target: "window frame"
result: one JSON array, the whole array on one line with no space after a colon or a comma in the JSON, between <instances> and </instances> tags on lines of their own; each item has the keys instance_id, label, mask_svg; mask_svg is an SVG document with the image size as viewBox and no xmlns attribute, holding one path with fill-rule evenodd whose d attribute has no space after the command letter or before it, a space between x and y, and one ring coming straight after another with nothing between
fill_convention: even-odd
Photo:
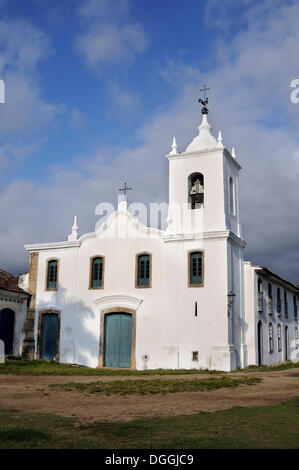
<instances>
[{"instance_id":1,"label":"window frame","mask_svg":"<svg viewBox=\"0 0 299 470\"><path fill-rule=\"evenodd\" d=\"M277 326L277 340L278 352L281 352L282 350L282 342L281 329L281 325L280 322Z\"/></svg>"},{"instance_id":2,"label":"window frame","mask_svg":"<svg viewBox=\"0 0 299 470\"><path fill-rule=\"evenodd\" d=\"M298 319L298 310L297 299L296 294L293 294L293 310L294 320L297 321Z\"/></svg>"},{"instance_id":3,"label":"window frame","mask_svg":"<svg viewBox=\"0 0 299 470\"><path fill-rule=\"evenodd\" d=\"M91 257L90 258L89 278L89 290L100 290L104 289L105 268L105 256L101 255L95 255ZM93 264L95 259L97 259L100 258L102 259L102 285L100 286L93 286Z\"/></svg>"},{"instance_id":4,"label":"window frame","mask_svg":"<svg viewBox=\"0 0 299 470\"><path fill-rule=\"evenodd\" d=\"M135 258L135 288L139 289L148 288L152 288L152 253L148 252L149 251L146 251L142 252L136 253ZM149 257L149 281L148 285L139 285L139 257L143 256L144 255L145 255Z\"/></svg>"},{"instance_id":5,"label":"window frame","mask_svg":"<svg viewBox=\"0 0 299 470\"><path fill-rule=\"evenodd\" d=\"M45 291L58 291L59 285L59 275L60 259L56 258L48 258L46 261L46 272L45 287ZM49 287L49 266L51 262L53 262L54 260L57 264L56 275L56 287L54 288Z\"/></svg>"},{"instance_id":6,"label":"window frame","mask_svg":"<svg viewBox=\"0 0 299 470\"><path fill-rule=\"evenodd\" d=\"M235 181L232 175L229 178L229 214L234 217L236 216L236 206L235 187Z\"/></svg>"},{"instance_id":7,"label":"window frame","mask_svg":"<svg viewBox=\"0 0 299 470\"><path fill-rule=\"evenodd\" d=\"M298 328L296 325L294 331L295 348L296 349L298 349L299 347L299 337Z\"/></svg>"},{"instance_id":8,"label":"window frame","mask_svg":"<svg viewBox=\"0 0 299 470\"><path fill-rule=\"evenodd\" d=\"M270 354L274 353L274 349L273 328L273 324L270 322L268 325L268 332L269 348L269 352Z\"/></svg>"},{"instance_id":9,"label":"window frame","mask_svg":"<svg viewBox=\"0 0 299 470\"><path fill-rule=\"evenodd\" d=\"M195 287L201 288L199 287L204 287L204 274L205 258L205 254L204 250L192 250L188 252L188 287L192 287L197 288ZM201 259L202 263L202 271L201 282L202 283L198 284L191 283L191 260L192 254L196 254L194 253L201 253L202 257Z\"/></svg>"}]
</instances>

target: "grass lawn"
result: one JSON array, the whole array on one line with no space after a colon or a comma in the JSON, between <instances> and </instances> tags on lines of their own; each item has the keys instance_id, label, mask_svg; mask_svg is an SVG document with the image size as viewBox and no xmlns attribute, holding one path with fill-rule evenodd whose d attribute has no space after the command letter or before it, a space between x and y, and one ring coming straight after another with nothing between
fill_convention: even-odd
<instances>
[{"instance_id":1,"label":"grass lawn","mask_svg":"<svg viewBox=\"0 0 299 470\"><path fill-rule=\"evenodd\" d=\"M96 394L101 393L107 395L119 394L123 395L134 394L153 394L162 393L162 394L171 393L205 391L213 390L225 387L236 387L243 384L249 385L253 385L261 382L261 379L254 377L249 377L245 376L240 378L233 378L225 376L219 378L197 379L199 378L181 379L164 379L130 380L114 380L110 382L97 382L81 383L69 382L65 384L51 384L50 387L56 389L61 389L67 391L76 391L91 394Z\"/></svg>"},{"instance_id":2,"label":"grass lawn","mask_svg":"<svg viewBox=\"0 0 299 470\"><path fill-rule=\"evenodd\" d=\"M186 370L182 369L178 370L172 370L162 369L138 371L127 369L117 369L101 368L97 369L85 367L67 365L54 362L39 361L22 359L16 360L8 359L4 364L0 364L0 374L25 375L59 375L82 376L107 376L121 375L125 376L142 375L178 375L191 374L189 375L224 373L220 371L196 370L198 369ZM293 363L289 361L275 366L249 366L248 368L235 371L237 372L264 372L299 367L299 363Z\"/></svg>"},{"instance_id":3,"label":"grass lawn","mask_svg":"<svg viewBox=\"0 0 299 470\"><path fill-rule=\"evenodd\" d=\"M51 414L31 414L18 411L0 410L0 449L11 448L63 448L76 449L80 448L129 449L213 449L240 448L244 449L263 448L299 448L299 398L293 402L274 406L243 408L238 408L210 413L199 413L194 415L140 420L136 420L126 423L103 423L99 422L86 425L82 425L75 419L59 417Z\"/></svg>"}]
</instances>

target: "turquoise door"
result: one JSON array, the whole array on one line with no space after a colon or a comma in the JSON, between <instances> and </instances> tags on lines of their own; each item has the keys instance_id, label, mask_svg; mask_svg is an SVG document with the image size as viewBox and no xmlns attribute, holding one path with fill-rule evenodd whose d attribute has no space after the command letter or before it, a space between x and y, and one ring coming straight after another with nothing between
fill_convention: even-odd
<instances>
[{"instance_id":1,"label":"turquoise door","mask_svg":"<svg viewBox=\"0 0 299 470\"><path fill-rule=\"evenodd\" d=\"M58 314L43 314L42 319L42 351L41 358L43 359L52 361L55 360L57 353L57 347L58 325Z\"/></svg>"},{"instance_id":2,"label":"turquoise door","mask_svg":"<svg viewBox=\"0 0 299 470\"><path fill-rule=\"evenodd\" d=\"M132 329L132 316L129 314L123 313L107 314L105 320L105 366L110 367L118 367L129 368L131 364Z\"/></svg>"}]
</instances>

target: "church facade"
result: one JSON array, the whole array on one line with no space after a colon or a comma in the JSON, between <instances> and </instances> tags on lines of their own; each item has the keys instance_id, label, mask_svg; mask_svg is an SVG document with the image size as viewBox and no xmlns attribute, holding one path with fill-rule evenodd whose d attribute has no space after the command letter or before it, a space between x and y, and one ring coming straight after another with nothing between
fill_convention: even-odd
<instances>
[{"instance_id":1,"label":"church facade","mask_svg":"<svg viewBox=\"0 0 299 470\"><path fill-rule=\"evenodd\" d=\"M229 152L223 145L221 132L216 140L204 112L199 132L184 152L178 154L175 140L167 157L169 162L169 207L166 231L145 226L132 215L125 199L120 201L117 210L110 215L95 232L79 237L76 217L67 241L29 245L25 246L30 256L30 267L28 275L22 277L22 288L30 292L31 298L24 329L23 354L27 356L92 367L116 367L135 368L139 370L163 368L176 369L214 369L228 371L251 364L273 364L288 359L299 360L297 303L299 291L297 286L281 278L265 268L243 262L243 251L246 244L242 235L239 212L238 187L240 166L233 151Z\"/></svg>"}]
</instances>

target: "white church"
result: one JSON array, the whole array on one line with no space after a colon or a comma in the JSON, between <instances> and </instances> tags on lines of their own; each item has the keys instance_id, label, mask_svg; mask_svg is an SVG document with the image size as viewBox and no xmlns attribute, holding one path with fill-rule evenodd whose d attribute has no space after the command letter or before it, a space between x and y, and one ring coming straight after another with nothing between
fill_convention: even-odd
<instances>
[{"instance_id":1,"label":"white church","mask_svg":"<svg viewBox=\"0 0 299 470\"><path fill-rule=\"evenodd\" d=\"M288 360L299 361L297 303L299 296L299 287L265 268L243 261L244 242L240 221L238 193L240 165L233 150L231 154L223 145L221 132L216 140L207 119L208 110L204 106L198 134L182 153L178 153L175 140L167 157L169 162L169 208L166 230L144 226L130 211L125 198L94 233L87 233L78 238L77 218L67 241L25 245L30 257L29 273L19 277L19 287L32 294L21 338L15 338L12 354L92 367L130 368L139 370L163 368L174 369L211 369L229 371L255 364L273 364Z\"/></svg>"}]
</instances>

